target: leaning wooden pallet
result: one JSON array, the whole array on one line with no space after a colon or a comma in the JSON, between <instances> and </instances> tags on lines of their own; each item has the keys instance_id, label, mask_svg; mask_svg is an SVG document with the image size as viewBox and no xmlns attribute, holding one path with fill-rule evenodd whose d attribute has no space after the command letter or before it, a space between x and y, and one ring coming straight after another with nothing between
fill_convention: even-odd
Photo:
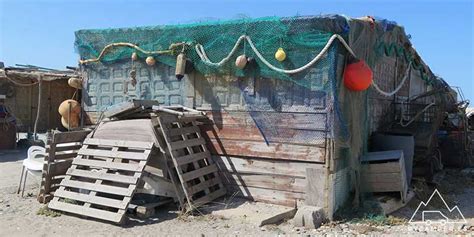
<instances>
[{"instance_id":1,"label":"leaning wooden pallet","mask_svg":"<svg viewBox=\"0 0 474 237\"><path fill-rule=\"evenodd\" d=\"M218 172L218 168L211 158L210 152L206 149L206 143L200 132L199 128L193 119L181 119L174 115L161 113L159 117L159 123L173 162L175 168L187 200L187 206L186 210L190 211L198 207L226 194L226 191L222 183Z\"/></svg>"},{"instance_id":2,"label":"leaning wooden pallet","mask_svg":"<svg viewBox=\"0 0 474 237\"><path fill-rule=\"evenodd\" d=\"M46 155L44 161L40 191L37 198L40 203L46 203L50 201L54 195L54 191L58 188L61 181L65 176L67 170L71 165L73 158L77 157L77 152L81 147L84 140L91 130L84 130L82 131L60 132L57 131L48 133L46 149Z\"/></svg>"},{"instance_id":3,"label":"leaning wooden pallet","mask_svg":"<svg viewBox=\"0 0 474 237\"><path fill-rule=\"evenodd\" d=\"M62 211L114 222L118 224L122 222L128 206L136 190L138 181L141 177L153 147L153 142L147 142L111 140L88 138L84 141L82 148L79 151L77 157L73 160L71 168L67 172L66 177L61 181L59 189L55 192L53 200L49 204L49 208Z\"/></svg>"}]
</instances>

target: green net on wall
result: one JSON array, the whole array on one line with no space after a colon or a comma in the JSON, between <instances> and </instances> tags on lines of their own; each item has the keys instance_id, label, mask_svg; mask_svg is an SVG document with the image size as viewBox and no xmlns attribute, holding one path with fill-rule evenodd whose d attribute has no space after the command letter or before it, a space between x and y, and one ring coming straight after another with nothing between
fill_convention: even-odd
<instances>
[{"instance_id":1,"label":"green net on wall","mask_svg":"<svg viewBox=\"0 0 474 237\"><path fill-rule=\"evenodd\" d=\"M311 87L311 80L305 77L304 73L288 74L277 72L264 65L257 57L247 42L242 41L237 50L227 63L221 66L213 66L204 63L195 51L195 44L202 44L208 57L212 62L217 62L226 57L234 46L239 37L243 35L249 36L264 58L272 64L279 68L288 69L298 68L310 62L323 48L334 33L342 34L348 31L347 20L340 16L322 16L320 17L292 17L288 18L270 17L255 19L245 19L166 26L128 28L118 29L88 30L80 30L76 32L75 46L82 59L97 58L104 47L110 43L125 42L135 44L147 51L166 50L173 43L185 42L189 44L185 52L188 59L193 62L194 69L205 75L259 76L293 81L299 85L307 87ZM113 49L103 57L100 63L107 64L122 60L130 60L131 54L135 51L142 61L148 56L132 48L118 47ZM250 67L239 69L234 65L235 59L243 53L248 57L256 59L256 64ZM153 55L157 61L173 67L176 63L176 55ZM276 61L274 54L280 46L286 52L287 58L282 62Z\"/></svg>"}]
</instances>

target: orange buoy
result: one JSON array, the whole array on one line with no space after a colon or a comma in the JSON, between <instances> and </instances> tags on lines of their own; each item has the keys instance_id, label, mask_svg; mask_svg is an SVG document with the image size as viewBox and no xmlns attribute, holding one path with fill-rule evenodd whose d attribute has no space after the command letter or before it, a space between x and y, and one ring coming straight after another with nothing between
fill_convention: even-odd
<instances>
[{"instance_id":1,"label":"orange buoy","mask_svg":"<svg viewBox=\"0 0 474 237\"><path fill-rule=\"evenodd\" d=\"M63 117L66 117L66 119L69 115L69 113L73 114L77 116L80 113L81 109L80 105L77 101L70 99L63 101L60 105L58 109L59 114Z\"/></svg>"},{"instance_id":2,"label":"orange buoy","mask_svg":"<svg viewBox=\"0 0 474 237\"><path fill-rule=\"evenodd\" d=\"M367 89L371 85L373 77L373 73L369 66L362 60L360 60L352 63L348 63L345 68L343 77L344 79L344 85L349 89L355 91L362 91Z\"/></svg>"},{"instance_id":3,"label":"orange buoy","mask_svg":"<svg viewBox=\"0 0 474 237\"><path fill-rule=\"evenodd\" d=\"M62 125L66 128L77 128L79 125L79 116L75 115L71 115L69 118L61 117L61 121Z\"/></svg>"}]
</instances>

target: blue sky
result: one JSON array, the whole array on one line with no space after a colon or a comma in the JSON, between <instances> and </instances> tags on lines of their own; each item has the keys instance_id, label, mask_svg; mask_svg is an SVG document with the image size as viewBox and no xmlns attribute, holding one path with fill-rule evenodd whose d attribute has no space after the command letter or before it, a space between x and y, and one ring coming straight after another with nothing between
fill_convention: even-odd
<instances>
[{"instance_id":1,"label":"blue sky","mask_svg":"<svg viewBox=\"0 0 474 237\"><path fill-rule=\"evenodd\" d=\"M300 0L274 1L223 0L217 1L120 1L72 0L68 1L50 0L29 1L17 0L0 0L0 61L4 61L6 65L29 64L55 68L63 68L67 65L77 65L78 56L73 49L74 31L79 29L127 27L165 24L188 23L205 19L234 19L243 16L251 17L276 16L313 15L332 13L344 14L353 17L372 15L396 21L405 27L406 32L412 36L412 43L425 61L435 73L441 76L453 86L461 86L465 96L474 102L473 27L473 18L474 4L470 1L430 1L424 0L400 1L386 1L382 0L358 1L353 0L339 1L304 1Z\"/></svg>"}]
</instances>

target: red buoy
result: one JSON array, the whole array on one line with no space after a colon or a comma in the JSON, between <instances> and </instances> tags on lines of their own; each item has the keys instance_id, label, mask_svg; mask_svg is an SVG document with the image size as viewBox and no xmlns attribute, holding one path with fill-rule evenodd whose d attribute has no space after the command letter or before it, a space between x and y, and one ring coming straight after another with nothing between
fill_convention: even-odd
<instances>
[{"instance_id":1,"label":"red buoy","mask_svg":"<svg viewBox=\"0 0 474 237\"><path fill-rule=\"evenodd\" d=\"M344 85L349 89L355 91L362 91L367 89L370 85L372 83L373 73L369 66L362 60L361 60L346 64L343 78L344 76Z\"/></svg>"}]
</instances>

